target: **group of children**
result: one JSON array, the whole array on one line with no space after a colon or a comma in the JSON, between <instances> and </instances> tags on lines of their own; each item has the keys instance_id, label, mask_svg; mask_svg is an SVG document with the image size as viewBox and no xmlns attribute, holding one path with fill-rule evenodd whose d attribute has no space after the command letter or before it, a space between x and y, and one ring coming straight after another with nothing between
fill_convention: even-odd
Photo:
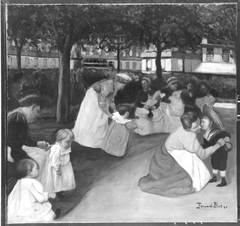
<instances>
[{"instance_id":1,"label":"group of children","mask_svg":"<svg viewBox=\"0 0 240 226\"><path fill-rule=\"evenodd\" d=\"M16 169L18 181L11 192L8 197L8 216L10 221L15 221L19 222L24 221L49 221L57 218L60 214L59 210L53 212L49 199L60 198L64 196L64 192L74 189L76 185L72 165L70 161L71 145L74 139L74 135L72 131L68 129L61 129L56 134L56 142L52 145L47 145L45 150L47 153L45 164L40 169L38 162L31 158L22 159L16 163ZM208 182L216 182L218 170L222 179L221 183L217 185L219 187L226 186L226 173L228 152L233 148L230 142L231 135L224 130L221 121L213 108L206 104L200 107L202 111L201 128L205 131L204 138L204 148L214 145L220 138L224 138L227 144L220 148L211 156L211 160L213 172L213 178ZM128 104L119 105L114 113L101 147L104 151L112 155L120 157L126 155L130 131L137 129L144 129L136 123L134 116L134 107ZM190 88L186 94L187 95L191 94ZM8 159L11 164L11 154ZM189 111L194 110L195 106L191 110L191 104ZM12 150L8 149L9 153ZM187 100L189 99L192 95Z\"/></svg>"},{"instance_id":2,"label":"group of children","mask_svg":"<svg viewBox=\"0 0 240 226\"><path fill-rule=\"evenodd\" d=\"M56 134L56 141L53 145L49 145L46 149L47 155L45 163L42 169L39 168L39 164L34 159L30 158L22 159L16 163L16 171L18 180L8 197L8 220L11 222L27 222L50 221L59 217L60 213L60 208L53 212L51 202L50 204L49 199L54 199L57 197L61 198L64 197L64 192L74 189L76 185L72 165L70 161L71 144L74 139L74 135L70 129L61 129ZM8 161L11 161L11 155L8 154L9 158ZM8 148L8 152L11 152L10 148Z\"/></svg>"}]
</instances>

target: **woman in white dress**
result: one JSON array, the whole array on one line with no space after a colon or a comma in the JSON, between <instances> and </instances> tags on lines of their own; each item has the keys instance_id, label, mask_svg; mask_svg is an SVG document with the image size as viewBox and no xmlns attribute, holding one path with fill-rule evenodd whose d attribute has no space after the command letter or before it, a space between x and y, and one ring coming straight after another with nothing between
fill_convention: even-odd
<instances>
[{"instance_id":1,"label":"woman in white dress","mask_svg":"<svg viewBox=\"0 0 240 226\"><path fill-rule=\"evenodd\" d=\"M84 99L81 105L73 130L75 137L75 141L81 145L93 148L100 148L103 140L104 139L109 125L108 124L109 118L112 118L112 115L109 110L109 107L111 107L113 111L116 111L114 100L115 96L119 90L123 89L125 85L131 81L131 79L128 75L124 74L118 74L112 78L102 80L93 84L87 91Z\"/></svg>"}]
</instances>

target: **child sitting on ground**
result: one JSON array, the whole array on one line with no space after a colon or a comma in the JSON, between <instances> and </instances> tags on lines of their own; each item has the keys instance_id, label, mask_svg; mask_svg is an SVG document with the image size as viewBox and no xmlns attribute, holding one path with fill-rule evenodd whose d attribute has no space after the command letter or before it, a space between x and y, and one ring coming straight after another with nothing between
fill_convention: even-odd
<instances>
[{"instance_id":1,"label":"child sitting on ground","mask_svg":"<svg viewBox=\"0 0 240 226\"><path fill-rule=\"evenodd\" d=\"M142 127L138 126L136 123L134 119L129 119L130 113L134 111L130 108L133 108L129 105L124 105L124 104L117 107L118 112L114 113L113 120L110 125L108 129L107 133L102 143L101 148L106 152L111 155L118 156L116 157L121 157L125 155L127 150L127 146L129 137L129 131L137 128L142 129Z\"/></svg>"},{"instance_id":2,"label":"child sitting on ground","mask_svg":"<svg viewBox=\"0 0 240 226\"><path fill-rule=\"evenodd\" d=\"M211 155L211 161L213 172L213 176L209 183L217 182L217 176L219 170L222 179L221 182L216 186L218 187L222 187L227 185L226 178L226 172L227 164L228 152L232 150L232 144L228 141L230 141L231 135L223 129L223 125L220 119L217 114L212 108L207 105L203 105L203 116L201 122L202 131L203 130L205 131L204 138L204 148L207 148L213 145L215 145L218 140L222 138L226 141L226 144L218 149L216 152Z\"/></svg>"},{"instance_id":3,"label":"child sitting on ground","mask_svg":"<svg viewBox=\"0 0 240 226\"><path fill-rule=\"evenodd\" d=\"M60 210L58 209L55 214L52 210L52 206L48 200L51 198L53 199L57 197L55 193L49 193L45 191L43 185L38 181L36 179L39 173L39 167L36 161L32 159L23 159L18 162L16 167L17 171L17 175L19 179L12 191L8 197L8 218L9 222L31 222L46 221L50 221L57 218L60 214Z\"/></svg>"},{"instance_id":4,"label":"child sitting on ground","mask_svg":"<svg viewBox=\"0 0 240 226\"><path fill-rule=\"evenodd\" d=\"M39 179L44 186L47 192L56 192L59 198L64 198L64 191L72 190L76 187L75 180L72 165L70 161L71 145L74 139L74 135L72 131L68 129L62 129L57 132L56 137L56 143L51 146L48 151L48 155L44 171L43 172L43 176Z\"/></svg>"}]
</instances>

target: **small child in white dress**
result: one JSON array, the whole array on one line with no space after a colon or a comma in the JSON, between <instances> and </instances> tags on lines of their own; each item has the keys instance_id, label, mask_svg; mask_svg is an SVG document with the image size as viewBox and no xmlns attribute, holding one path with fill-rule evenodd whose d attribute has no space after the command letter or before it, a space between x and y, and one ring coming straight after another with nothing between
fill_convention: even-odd
<instances>
[{"instance_id":1,"label":"small child in white dress","mask_svg":"<svg viewBox=\"0 0 240 226\"><path fill-rule=\"evenodd\" d=\"M47 192L56 192L58 197L61 198L65 195L62 194L66 191L72 190L76 187L73 169L70 159L71 145L74 139L74 135L72 131L68 129L62 129L57 132L56 137L56 143L51 146L48 151L48 155L44 171L42 176L39 181L43 184Z\"/></svg>"},{"instance_id":2,"label":"small child in white dress","mask_svg":"<svg viewBox=\"0 0 240 226\"><path fill-rule=\"evenodd\" d=\"M50 198L55 199L57 194L53 193L49 193L45 191L43 186L40 182L36 180L39 174L39 167L36 161L32 159L22 159L17 164L17 174L19 179L12 191L8 197L8 223L13 222L22 223L27 222L31 222L50 221L57 218L52 209L52 206L48 200Z\"/></svg>"}]
</instances>

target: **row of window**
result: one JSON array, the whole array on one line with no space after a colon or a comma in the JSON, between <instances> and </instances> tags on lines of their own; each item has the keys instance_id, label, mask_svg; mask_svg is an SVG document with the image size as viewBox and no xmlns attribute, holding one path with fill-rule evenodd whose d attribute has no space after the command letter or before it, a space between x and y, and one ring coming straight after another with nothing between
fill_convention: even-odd
<instances>
[{"instance_id":1,"label":"row of window","mask_svg":"<svg viewBox=\"0 0 240 226\"><path fill-rule=\"evenodd\" d=\"M22 57L21 60L21 64L25 66L31 66L35 67L39 66L40 63L40 59L38 58L32 58L26 57ZM16 58L15 56L8 56L8 66L15 66L17 65ZM50 63L49 66L56 67L57 65L57 60L55 59L50 59ZM47 62L48 64L48 59L44 58L42 60L42 65L43 67L47 67L48 66Z\"/></svg>"},{"instance_id":2,"label":"row of window","mask_svg":"<svg viewBox=\"0 0 240 226\"><path fill-rule=\"evenodd\" d=\"M206 58L207 59L205 60L210 62L214 61L214 49L212 48L207 48ZM222 58L223 62L229 62L229 58L230 54L229 50L223 50L222 53Z\"/></svg>"}]
</instances>

